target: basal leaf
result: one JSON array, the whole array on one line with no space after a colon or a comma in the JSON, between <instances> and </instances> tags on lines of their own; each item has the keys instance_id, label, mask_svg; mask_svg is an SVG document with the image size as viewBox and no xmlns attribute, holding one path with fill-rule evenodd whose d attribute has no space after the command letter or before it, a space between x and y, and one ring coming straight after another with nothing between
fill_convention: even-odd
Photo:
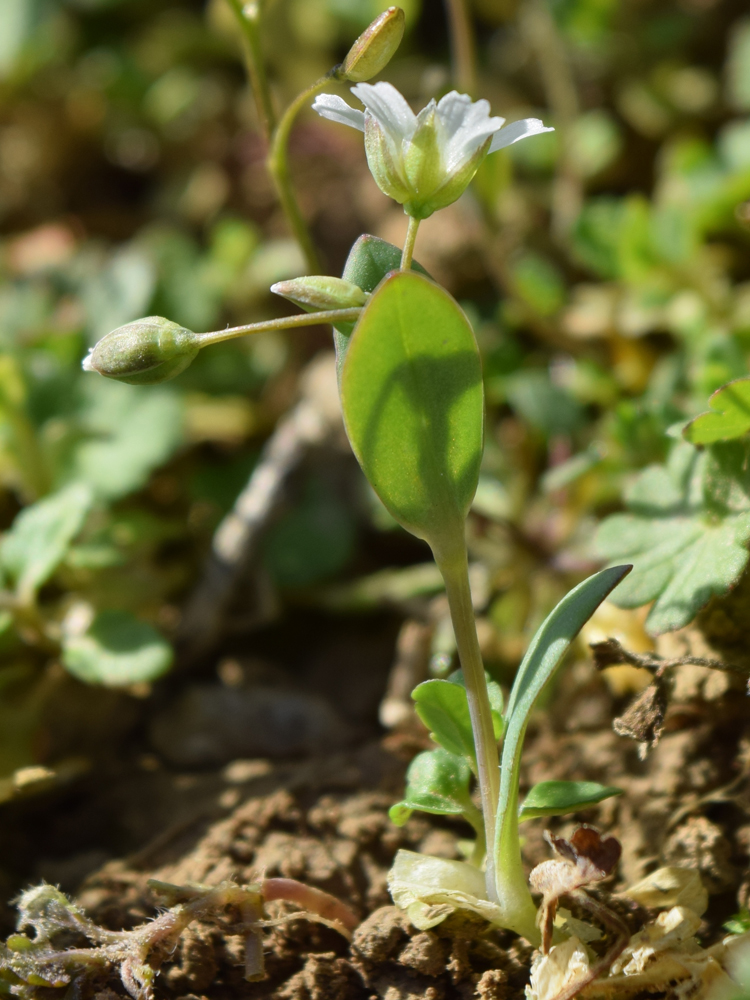
<instances>
[{"instance_id":1,"label":"basal leaf","mask_svg":"<svg viewBox=\"0 0 750 1000\"><path fill-rule=\"evenodd\" d=\"M418 685L411 694L416 704L416 713L428 728L432 739L450 753L468 759L475 767L475 751L466 692L463 686L447 680L428 680Z\"/></svg>"},{"instance_id":2,"label":"basal leaf","mask_svg":"<svg viewBox=\"0 0 750 1000\"><path fill-rule=\"evenodd\" d=\"M404 800L391 808L389 816L396 825L402 826L414 810L443 815L461 815L468 810L475 808L470 798L469 787L472 775L471 768L464 758L442 749L420 753L411 763L406 776L407 784Z\"/></svg>"},{"instance_id":3,"label":"basal leaf","mask_svg":"<svg viewBox=\"0 0 750 1000\"><path fill-rule=\"evenodd\" d=\"M736 379L721 387L709 399L709 410L689 422L683 432L685 439L695 445L705 445L720 441L725 441L743 436L750 430L750 377Z\"/></svg>"},{"instance_id":4,"label":"basal leaf","mask_svg":"<svg viewBox=\"0 0 750 1000\"><path fill-rule=\"evenodd\" d=\"M618 566L598 572L581 583L562 599L536 632L520 666L511 692L506 713L506 730L501 763L501 779L494 855L498 858L497 885L499 898L513 892L513 887L503 884L503 878L524 879L520 860L518 834L518 777L521 751L526 727L536 699L553 674L574 638L596 609L630 570L630 566Z\"/></svg>"},{"instance_id":5,"label":"basal leaf","mask_svg":"<svg viewBox=\"0 0 750 1000\"><path fill-rule=\"evenodd\" d=\"M578 781L542 781L533 786L527 795L519 811L519 821L523 822L530 819L542 816L562 815L586 809L609 797L622 794L622 790L614 786L605 786L596 782Z\"/></svg>"},{"instance_id":6,"label":"basal leaf","mask_svg":"<svg viewBox=\"0 0 750 1000\"><path fill-rule=\"evenodd\" d=\"M170 668L173 660L172 648L159 632L150 625L123 611L107 610L99 613L84 634L64 638L62 662L71 674L84 682L112 687L123 686L155 680Z\"/></svg>"},{"instance_id":7,"label":"basal leaf","mask_svg":"<svg viewBox=\"0 0 750 1000\"><path fill-rule=\"evenodd\" d=\"M366 476L392 515L406 528L438 550L463 544L463 524L477 485L483 434L483 396L480 357L470 324L452 296L428 279L412 271L392 273L379 285L359 319L348 350L341 381L341 400L349 440Z\"/></svg>"},{"instance_id":8,"label":"basal leaf","mask_svg":"<svg viewBox=\"0 0 750 1000\"><path fill-rule=\"evenodd\" d=\"M613 561L633 561L633 573L619 586L612 603L627 609L654 602L645 625L653 636L687 625L712 596L722 594L736 582L747 563L750 534L750 485L748 481L747 444L731 441L713 445L702 454L687 444L677 445L666 466L653 466L643 471L625 499L630 512L610 516L599 527L594 544L599 554Z\"/></svg>"},{"instance_id":9,"label":"basal leaf","mask_svg":"<svg viewBox=\"0 0 750 1000\"><path fill-rule=\"evenodd\" d=\"M4 537L0 549L0 564L5 573L12 579L21 598L28 599L48 580L65 557L69 547L82 528L93 501L92 490L84 484L76 483L25 508L16 518L11 528Z\"/></svg>"}]
</instances>

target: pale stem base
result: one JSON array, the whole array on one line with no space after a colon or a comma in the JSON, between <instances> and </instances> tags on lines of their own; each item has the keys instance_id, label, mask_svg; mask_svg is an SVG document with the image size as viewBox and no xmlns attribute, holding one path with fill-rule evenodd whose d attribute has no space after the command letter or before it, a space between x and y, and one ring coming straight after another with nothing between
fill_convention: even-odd
<instances>
[{"instance_id":1,"label":"pale stem base","mask_svg":"<svg viewBox=\"0 0 750 1000\"><path fill-rule=\"evenodd\" d=\"M448 559L442 559L436 552L435 557L444 579L460 662L464 678L477 758L478 777L487 846L495 843L496 815L499 797L499 758L481 653L478 640L469 582L467 552L462 538L460 552ZM488 850L486 872L487 895L491 901L497 900L493 852Z\"/></svg>"}]
</instances>

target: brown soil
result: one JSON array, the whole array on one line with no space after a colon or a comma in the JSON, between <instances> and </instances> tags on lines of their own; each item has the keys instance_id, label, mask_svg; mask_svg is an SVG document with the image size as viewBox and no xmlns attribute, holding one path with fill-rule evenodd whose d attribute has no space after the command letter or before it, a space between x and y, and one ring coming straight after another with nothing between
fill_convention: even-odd
<instances>
[{"instance_id":1,"label":"brown soil","mask_svg":"<svg viewBox=\"0 0 750 1000\"><path fill-rule=\"evenodd\" d=\"M173 883L198 882L213 885L230 878L247 883L260 875L291 877L333 893L351 905L364 919L350 943L333 930L300 917L287 920L265 931L266 980L254 984L243 981L243 939L207 925L193 924L156 982L156 997L258 998L277 997L281 1000L383 1000L521 997L528 974L531 950L509 935L455 917L429 932L418 932L390 903L385 882L389 865L400 846L445 857L460 857L456 841L469 833L460 824L416 815L400 830L389 822L386 809L401 794L405 764L425 743L426 736L412 723L406 730L355 749L294 764L239 760L210 778L195 779L196 804L136 855L107 864L84 882L77 899L96 920L112 928L132 926L154 916L155 902L146 885L150 877ZM612 891L662 864L696 867L712 897L701 934L706 942L717 939L723 921L748 902L750 838L750 718L745 690L731 676L687 666L674 671L663 738L642 762L635 743L612 732L611 722L627 701L616 701L589 663L581 663L566 672L554 699L554 711L540 712L533 721L524 756L523 785L550 778L597 780L622 787L625 794L577 817L525 824L525 858L531 866L550 856L542 835L545 826L565 833L584 820L620 838L624 853ZM191 779L183 774L161 779L167 801L171 784L185 791ZM288 903L268 905L272 918L294 912ZM113 978L108 996L125 994L120 982Z\"/></svg>"}]
</instances>

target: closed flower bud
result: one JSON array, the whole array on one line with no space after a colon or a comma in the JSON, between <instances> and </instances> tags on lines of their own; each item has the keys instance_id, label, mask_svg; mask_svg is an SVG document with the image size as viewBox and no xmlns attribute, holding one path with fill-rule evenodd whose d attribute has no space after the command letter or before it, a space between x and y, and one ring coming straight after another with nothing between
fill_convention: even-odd
<instances>
[{"instance_id":1,"label":"closed flower bud","mask_svg":"<svg viewBox=\"0 0 750 1000\"><path fill-rule=\"evenodd\" d=\"M390 7L370 24L354 43L341 66L340 74L344 79L356 83L366 81L381 72L391 59L398 48L403 37L405 24L404 11L398 7Z\"/></svg>"},{"instance_id":2,"label":"closed flower bud","mask_svg":"<svg viewBox=\"0 0 750 1000\"><path fill-rule=\"evenodd\" d=\"M308 276L279 282L271 286L272 292L285 298L309 312L353 308L364 306L367 296L359 286L344 279L331 276Z\"/></svg>"},{"instance_id":3,"label":"closed flower bud","mask_svg":"<svg viewBox=\"0 0 750 1000\"><path fill-rule=\"evenodd\" d=\"M105 336L92 348L82 364L84 370L97 372L107 377L133 384L154 384L166 381L176 376L191 364L200 349L200 338L194 333L162 317L153 316L141 319L117 328Z\"/></svg>"}]
</instances>

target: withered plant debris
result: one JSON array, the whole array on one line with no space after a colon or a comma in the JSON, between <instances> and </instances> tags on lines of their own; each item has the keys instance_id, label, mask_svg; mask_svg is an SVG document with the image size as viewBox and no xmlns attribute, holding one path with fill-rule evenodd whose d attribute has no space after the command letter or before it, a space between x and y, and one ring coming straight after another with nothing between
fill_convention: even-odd
<instances>
[{"instance_id":1,"label":"withered plant debris","mask_svg":"<svg viewBox=\"0 0 750 1000\"><path fill-rule=\"evenodd\" d=\"M603 838L595 828L584 825L577 829L569 839L555 836L548 831L543 834L558 858L541 863L532 870L529 877L531 888L543 895L539 918L542 935L541 951L543 956L549 956L552 944L555 918L560 902L582 908L601 923L611 936L611 942L604 955L581 975L558 992L553 1000L571 1000L586 986L608 970L627 945L629 937L628 927L619 915L587 892L587 888L601 881L611 875L621 856L621 845L614 836Z\"/></svg>"},{"instance_id":2,"label":"withered plant debris","mask_svg":"<svg viewBox=\"0 0 750 1000\"><path fill-rule=\"evenodd\" d=\"M615 665L627 664L652 671L655 679L632 703L624 714L613 721L613 729L618 734L635 740L638 744L638 754L641 760L645 759L649 750L657 745L664 731L664 722L667 706L667 695L663 679L667 671L679 666L698 666L729 673L742 678L750 695L750 679L746 670L720 660L687 655L668 659L653 653L638 653L625 649L617 639L610 637L605 640L590 644L595 666L599 671Z\"/></svg>"},{"instance_id":3,"label":"withered plant debris","mask_svg":"<svg viewBox=\"0 0 750 1000\"><path fill-rule=\"evenodd\" d=\"M657 745L664 731L664 722L667 706L667 697L660 677L647 687L640 694L631 704L623 715L614 719L612 724L615 733L635 740L638 744L638 755L641 760L645 759L649 750Z\"/></svg>"},{"instance_id":4,"label":"withered plant debris","mask_svg":"<svg viewBox=\"0 0 750 1000\"><path fill-rule=\"evenodd\" d=\"M304 916L333 928L349 939L359 920L347 906L326 893L290 879L274 878L243 886L227 881L213 887L195 884L179 886L151 879L149 889L168 909L152 921L128 930L114 931L99 926L57 888L46 883L26 890L18 900L17 930L0 948L0 979L9 985L10 992L26 1000L41 996L40 990L68 987L79 996L83 987L104 986L110 975L116 972L133 1000L153 1000L153 983L163 963L174 954L181 935L194 920L214 923L226 934L242 934L245 939L245 980L256 981L264 978L263 945L260 929L279 922L265 920L264 903L282 898L303 907ZM301 916L298 911L281 920Z\"/></svg>"},{"instance_id":5,"label":"withered plant debris","mask_svg":"<svg viewBox=\"0 0 750 1000\"><path fill-rule=\"evenodd\" d=\"M750 693L750 681L747 670L720 660L688 655L671 658L664 658L653 652L638 653L625 649L617 639L610 637L603 641L589 644L596 668L601 670L611 666L626 664L656 672L660 674L667 670L684 665L699 666L734 674L742 678L748 684L748 693Z\"/></svg>"}]
</instances>

